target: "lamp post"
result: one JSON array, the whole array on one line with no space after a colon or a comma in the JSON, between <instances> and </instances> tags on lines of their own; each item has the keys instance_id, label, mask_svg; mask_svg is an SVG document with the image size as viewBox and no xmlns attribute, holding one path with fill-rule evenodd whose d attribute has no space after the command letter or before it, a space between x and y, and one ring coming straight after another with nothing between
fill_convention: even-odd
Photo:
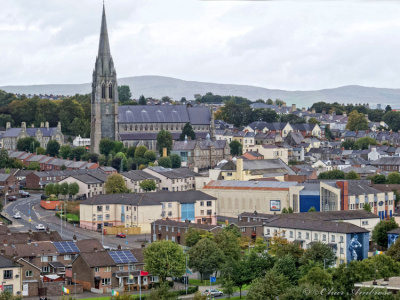
<instances>
[{"instance_id":1,"label":"lamp post","mask_svg":"<svg viewBox=\"0 0 400 300\"><path fill-rule=\"evenodd\" d=\"M74 273L74 292L76 298L76 273Z\"/></svg>"}]
</instances>

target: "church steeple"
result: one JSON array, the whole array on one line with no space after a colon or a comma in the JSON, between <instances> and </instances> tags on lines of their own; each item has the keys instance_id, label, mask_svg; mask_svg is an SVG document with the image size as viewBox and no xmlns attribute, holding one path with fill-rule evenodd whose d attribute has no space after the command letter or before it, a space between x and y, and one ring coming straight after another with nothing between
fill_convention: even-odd
<instances>
[{"instance_id":1,"label":"church steeple","mask_svg":"<svg viewBox=\"0 0 400 300\"><path fill-rule=\"evenodd\" d=\"M116 73L110 49L106 18L104 3L103 4L103 8L100 33L98 53L93 74L91 108L91 151L95 153L99 153L99 144L101 139L106 138L113 140L118 140L118 87Z\"/></svg>"},{"instance_id":2,"label":"church steeple","mask_svg":"<svg viewBox=\"0 0 400 300\"><path fill-rule=\"evenodd\" d=\"M99 42L98 57L105 56L110 56L110 49L108 35L107 24L106 20L105 7L103 2L103 9L101 25L100 38Z\"/></svg>"}]
</instances>

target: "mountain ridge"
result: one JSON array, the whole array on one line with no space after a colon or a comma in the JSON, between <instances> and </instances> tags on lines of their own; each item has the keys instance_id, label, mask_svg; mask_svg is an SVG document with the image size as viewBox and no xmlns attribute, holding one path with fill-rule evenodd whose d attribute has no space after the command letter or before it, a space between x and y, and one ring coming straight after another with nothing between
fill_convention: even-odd
<instances>
[{"instance_id":1,"label":"mountain ridge","mask_svg":"<svg viewBox=\"0 0 400 300\"><path fill-rule=\"evenodd\" d=\"M349 85L333 88L306 91L302 90L291 91L278 89L270 89L251 85L227 84L193 81L188 81L171 77L152 75L146 75L142 76L138 76L119 78L118 81L119 85L129 85L134 98L138 98L142 94L148 97L160 98L164 96L168 96L178 101L182 97L189 99L193 99L195 94L199 94L203 95L208 92L220 95L227 95L242 96L254 101L258 99L281 99L290 104L295 103L300 106L310 106L312 103L320 101L346 103L368 103L372 105L379 103L383 105L398 105L400 98L400 89L369 87L358 85ZM91 92L91 83L84 83L82 84L51 84L29 85L16 85L0 86L0 89L13 93L26 94L45 94L64 95L85 94Z\"/></svg>"}]
</instances>

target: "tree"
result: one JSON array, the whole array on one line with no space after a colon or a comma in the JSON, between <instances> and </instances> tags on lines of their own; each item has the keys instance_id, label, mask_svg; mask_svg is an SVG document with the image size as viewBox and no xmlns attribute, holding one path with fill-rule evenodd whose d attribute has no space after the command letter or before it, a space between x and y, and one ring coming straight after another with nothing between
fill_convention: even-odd
<instances>
[{"instance_id":1,"label":"tree","mask_svg":"<svg viewBox=\"0 0 400 300\"><path fill-rule=\"evenodd\" d=\"M218 270L222 264L224 259L224 254L215 242L207 238L199 240L188 252L189 258L189 267L195 271L199 272L201 276L202 281L205 275L210 275Z\"/></svg>"},{"instance_id":2,"label":"tree","mask_svg":"<svg viewBox=\"0 0 400 300\"><path fill-rule=\"evenodd\" d=\"M279 274L281 274L288 278L289 280L292 284L296 284L299 276L298 268L297 270L296 265L296 261L294 257L290 255L285 255L277 260L274 265L273 270L274 270Z\"/></svg>"},{"instance_id":3,"label":"tree","mask_svg":"<svg viewBox=\"0 0 400 300\"><path fill-rule=\"evenodd\" d=\"M360 113L356 110L353 110L349 115L346 127L346 129L353 131L360 130L367 130L368 128L368 122L364 114Z\"/></svg>"},{"instance_id":4,"label":"tree","mask_svg":"<svg viewBox=\"0 0 400 300\"><path fill-rule=\"evenodd\" d=\"M398 238L394 244L392 244L386 253L386 255L390 256L392 259L398 262L400 261L400 239Z\"/></svg>"},{"instance_id":5,"label":"tree","mask_svg":"<svg viewBox=\"0 0 400 300\"><path fill-rule=\"evenodd\" d=\"M306 121L305 119L298 116L294 114L284 114L280 116L280 122L293 124L297 124L306 123Z\"/></svg>"},{"instance_id":6,"label":"tree","mask_svg":"<svg viewBox=\"0 0 400 300\"><path fill-rule=\"evenodd\" d=\"M192 140L194 140L196 139L196 135L192 127L192 126L188 121L184 126L182 130L182 132L179 139L181 140L179 141L184 141L186 137Z\"/></svg>"},{"instance_id":7,"label":"tree","mask_svg":"<svg viewBox=\"0 0 400 300\"><path fill-rule=\"evenodd\" d=\"M37 162L30 162L27 168L29 170L33 170L40 171L40 164Z\"/></svg>"},{"instance_id":8,"label":"tree","mask_svg":"<svg viewBox=\"0 0 400 300\"><path fill-rule=\"evenodd\" d=\"M45 188L45 193L47 196L51 196L49 195L55 194L54 184L52 183L50 183L46 185Z\"/></svg>"},{"instance_id":9,"label":"tree","mask_svg":"<svg viewBox=\"0 0 400 300\"><path fill-rule=\"evenodd\" d=\"M139 98L138 104L141 105L147 105L147 102L145 97L143 96L145 95L141 95Z\"/></svg>"},{"instance_id":10,"label":"tree","mask_svg":"<svg viewBox=\"0 0 400 300\"><path fill-rule=\"evenodd\" d=\"M107 157L111 152L114 148L114 141L111 140L107 138L105 138L100 140L99 149L100 153L105 155Z\"/></svg>"},{"instance_id":11,"label":"tree","mask_svg":"<svg viewBox=\"0 0 400 300\"><path fill-rule=\"evenodd\" d=\"M172 162L170 158L171 157L162 157L158 159L158 165L163 167L166 168L172 168Z\"/></svg>"},{"instance_id":12,"label":"tree","mask_svg":"<svg viewBox=\"0 0 400 300\"><path fill-rule=\"evenodd\" d=\"M186 103L187 101L186 97L181 97L180 103L181 102L182 103Z\"/></svg>"},{"instance_id":13,"label":"tree","mask_svg":"<svg viewBox=\"0 0 400 300\"><path fill-rule=\"evenodd\" d=\"M172 169L173 168L180 168L181 166L181 157L179 155L175 154L171 154L170 156Z\"/></svg>"},{"instance_id":14,"label":"tree","mask_svg":"<svg viewBox=\"0 0 400 300\"><path fill-rule=\"evenodd\" d=\"M42 147L37 147L35 151L38 155L45 155L46 153L46 149L45 149Z\"/></svg>"},{"instance_id":15,"label":"tree","mask_svg":"<svg viewBox=\"0 0 400 300\"><path fill-rule=\"evenodd\" d=\"M171 276L175 277L179 277L183 275L186 271L185 262L185 256L181 247L177 244L171 241L164 241L157 241L152 243L144 250L144 254L145 270L149 271L151 274L158 275L163 283L166 279L166 278Z\"/></svg>"},{"instance_id":16,"label":"tree","mask_svg":"<svg viewBox=\"0 0 400 300\"><path fill-rule=\"evenodd\" d=\"M147 150L144 154L144 156L143 154L144 158L148 160L148 162L154 162L156 159L156 154L155 152L151 150Z\"/></svg>"},{"instance_id":17,"label":"tree","mask_svg":"<svg viewBox=\"0 0 400 300\"><path fill-rule=\"evenodd\" d=\"M362 149L360 150L368 149L370 145L377 145L377 141L374 139L370 137L366 136L359 139L355 142L355 147L356 145L357 149Z\"/></svg>"},{"instance_id":18,"label":"tree","mask_svg":"<svg viewBox=\"0 0 400 300\"><path fill-rule=\"evenodd\" d=\"M334 264L335 260L335 255L330 246L326 244L319 242L317 242L312 244L312 245L309 249L305 250L303 255L300 260L300 261L303 265L309 261L313 261L317 263L320 263L325 266L328 267Z\"/></svg>"},{"instance_id":19,"label":"tree","mask_svg":"<svg viewBox=\"0 0 400 300\"><path fill-rule=\"evenodd\" d=\"M73 197L79 193L79 186L76 182L72 182L74 183L69 184L68 189L68 194L72 197Z\"/></svg>"},{"instance_id":20,"label":"tree","mask_svg":"<svg viewBox=\"0 0 400 300\"><path fill-rule=\"evenodd\" d=\"M172 148L172 136L170 132L169 131L161 130L157 135L157 148L161 156L163 153L163 148L166 148L167 150L167 155L169 154Z\"/></svg>"},{"instance_id":21,"label":"tree","mask_svg":"<svg viewBox=\"0 0 400 300\"><path fill-rule=\"evenodd\" d=\"M9 158L8 151L4 148L0 150L0 168L4 168L9 167L10 160ZM0 91L1 93L1 89Z\"/></svg>"},{"instance_id":22,"label":"tree","mask_svg":"<svg viewBox=\"0 0 400 300\"><path fill-rule=\"evenodd\" d=\"M134 158L135 156L135 152L136 148L135 146L131 146L127 148L126 153L127 157L130 158Z\"/></svg>"},{"instance_id":23,"label":"tree","mask_svg":"<svg viewBox=\"0 0 400 300\"><path fill-rule=\"evenodd\" d=\"M354 171L351 171L345 175L345 179L350 180L358 180L360 179L360 175L358 174Z\"/></svg>"},{"instance_id":24,"label":"tree","mask_svg":"<svg viewBox=\"0 0 400 300\"><path fill-rule=\"evenodd\" d=\"M53 157L57 156L59 154L60 144L55 140L50 140L47 145L46 150L46 154L48 154Z\"/></svg>"},{"instance_id":25,"label":"tree","mask_svg":"<svg viewBox=\"0 0 400 300\"><path fill-rule=\"evenodd\" d=\"M309 212L316 212L316 208L313 206L311 206L308 211Z\"/></svg>"},{"instance_id":26,"label":"tree","mask_svg":"<svg viewBox=\"0 0 400 300\"><path fill-rule=\"evenodd\" d=\"M114 194L123 193L127 193L130 191L129 190L126 186L125 182L122 176L118 174L113 174L108 177L106 182L105 185L105 189L107 194Z\"/></svg>"},{"instance_id":27,"label":"tree","mask_svg":"<svg viewBox=\"0 0 400 300\"><path fill-rule=\"evenodd\" d=\"M67 182L64 182L60 184L60 194L65 196L67 195L69 190L69 186Z\"/></svg>"},{"instance_id":28,"label":"tree","mask_svg":"<svg viewBox=\"0 0 400 300\"><path fill-rule=\"evenodd\" d=\"M386 183L386 179L385 175L381 174L377 174L375 175L374 175L371 179L374 184L382 184Z\"/></svg>"},{"instance_id":29,"label":"tree","mask_svg":"<svg viewBox=\"0 0 400 300\"><path fill-rule=\"evenodd\" d=\"M222 251L224 255L225 260L228 261L238 260L240 257L240 251L239 239L238 235L234 232L228 229L224 229L216 234L214 237L214 240Z\"/></svg>"},{"instance_id":30,"label":"tree","mask_svg":"<svg viewBox=\"0 0 400 300\"><path fill-rule=\"evenodd\" d=\"M330 274L325 270L319 267L312 267L306 275L299 280L299 284L303 284L307 283L313 285L317 285L323 288L328 289L333 285L332 276L331 274Z\"/></svg>"},{"instance_id":31,"label":"tree","mask_svg":"<svg viewBox=\"0 0 400 300\"><path fill-rule=\"evenodd\" d=\"M396 131L400 130L400 112L396 111L389 111L385 113L383 119L384 121L389 127L391 129L394 131Z\"/></svg>"},{"instance_id":32,"label":"tree","mask_svg":"<svg viewBox=\"0 0 400 300\"><path fill-rule=\"evenodd\" d=\"M139 184L142 190L147 191L145 192L156 190L156 185L155 181L150 179L145 179L147 180L144 180Z\"/></svg>"},{"instance_id":33,"label":"tree","mask_svg":"<svg viewBox=\"0 0 400 300\"><path fill-rule=\"evenodd\" d=\"M390 105L387 105L385 108L385 112L389 112L393 110L392 109Z\"/></svg>"},{"instance_id":34,"label":"tree","mask_svg":"<svg viewBox=\"0 0 400 300\"><path fill-rule=\"evenodd\" d=\"M246 284L250 283L252 278L251 277L252 270L250 270L246 260L244 259L240 259L238 260L230 261L225 264L222 270L223 277L225 282L232 282L233 285L239 288L239 297L241 298L242 291L242 287Z\"/></svg>"},{"instance_id":35,"label":"tree","mask_svg":"<svg viewBox=\"0 0 400 300\"><path fill-rule=\"evenodd\" d=\"M258 253L255 251L251 251L249 255L246 256L246 262L250 271L251 280L254 280L255 278L259 278L264 276L267 271L271 269L274 265L274 258L267 253Z\"/></svg>"},{"instance_id":36,"label":"tree","mask_svg":"<svg viewBox=\"0 0 400 300\"><path fill-rule=\"evenodd\" d=\"M396 172L391 172L393 173L388 174L387 179L387 183L392 184L400 184L400 173Z\"/></svg>"},{"instance_id":37,"label":"tree","mask_svg":"<svg viewBox=\"0 0 400 300\"><path fill-rule=\"evenodd\" d=\"M279 118L277 113L273 110L269 109L255 109L251 111L249 119L250 122L258 121L262 121L270 123L278 121Z\"/></svg>"},{"instance_id":38,"label":"tree","mask_svg":"<svg viewBox=\"0 0 400 300\"><path fill-rule=\"evenodd\" d=\"M173 100L168 96L163 96L161 99L162 102L170 102Z\"/></svg>"},{"instance_id":39,"label":"tree","mask_svg":"<svg viewBox=\"0 0 400 300\"><path fill-rule=\"evenodd\" d=\"M386 249L388 245L388 241L387 232L391 230L399 227L398 225L392 217L391 219L387 220L381 220L375 227L372 232L372 241L374 242L381 247L385 248Z\"/></svg>"},{"instance_id":40,"label":"tree","mask_svg":"<svg viewBox=\"0 0 400 300\"><path fill-rule=\"evenodd\" d=\"M269 270L263 278L258 278L254 280L248 292L246 299L251 300L275 300L282 294L283 294L290 285L290 283L284 275L280 274L273 270Z\"/></svg>"},{"instance_id":41,"label":"tree","mask_svg":"<svg viewBox=\"0 0 400 300\"><path fill-rule=\"evenodd\" d=\"M339 170L333 170L329 171L323 172L318 175L318 179L345 179L345 173L343 171Z\"/></svg>"},{"instance_id":42,"label":"tree","mask_svg":"<svg viewBox=\"0 0 400 300\"><path fill-rule=\"evenodd\" d=\"M347 150L356 150L360 149L356 146L354 141L350 140L347 140L341 143L341 147L342 147Z\"/></svg>"},{"instance_id":43,"label":"tree","mask_svg":"<svg viewBox=\"0 0 400 300\"><path fill-rule=\"evenodd\" d=\"M78 147L72 148L70 155L70 159L75 159L76 161L80 161L82 156L84 155L86 151L84 147L82 146L80 147Z\"/></svg>"},{"instance_id":44,"label":"tree","mask_svg":"<svg viewBox=\"0 0 400 300\"><path fill-rule=\"evenodd\" d=\"M365 203L363 209L366 211L371 212L372 210L371 205L369 203Z\"/></svg>"},{"instance_id":45,"label":"tree","mask_svg":"<svg viewBox=\"0 0 400 300\"><path fill-rule=\"evenodd\" d=\"M64 145L60 147L59 151L59 155L64 159L66 159L71 155L72 149L69 145Z\"/></svg>"},{"instance_id":46,"label":"tree","mask_svg":"<svg viewBox=\"0 0 400 300\"><path fill-rule=\"evenodd\" d=\"M320 124L320 122L315 118L313 117L309 119L308 122L310 124Z\"/></svg>"},{"instance_id":47,"label":"tree","mask_svg":"<svg viewBox=\"0 0 400 300\"><path fill-rule=\"evenodd\" d=\"M229 144L230 150L230 154L234 156L237 156L242 155L242 144L238 141L234 140Z\"/></svg>"},{"instance_id":48,"label":"tree","mask_svg":"<svg viewBox=\"0 0 400 300\"><path fill-rule=\"evenodd\" d=\"M130 89L131 88L127 85L120 85L122 86L118 86L118 93L119 103L120 101L122 105L123 104L130 101L132 95Z\"/></svg>"},{"instance_id":49,"label":"tree","mask_svg":"<svg viewBox=\"0 0 400 300\"><path fill-rule=\"evenodd\" d=\"M185 234L185 243L187 247L193 247L199 241L204 238L214 239L213 238L213 234L208 231L194 228L193 227L189 227L188 231Z\"/></svg>"},{"instance_id":50,"label":"tree","mask_svg":"<svg viewBox=\"0 0 400 300\"><path fill-rule=\"evenodd\" d=\"M26 138L22 138L17 141L17 150L20 151L24 151L34 153L37 147L40 147L40 144L35 138L31 137L24 137Z\"/></svg>"}]
</instances>

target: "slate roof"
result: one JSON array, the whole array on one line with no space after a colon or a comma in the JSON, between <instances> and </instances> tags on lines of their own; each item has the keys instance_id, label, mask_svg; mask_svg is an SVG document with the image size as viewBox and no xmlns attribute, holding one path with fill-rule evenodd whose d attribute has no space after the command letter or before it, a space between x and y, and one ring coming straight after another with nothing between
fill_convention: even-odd
<instances>
[{"instance_id":1,"label":"slate roof","mask_svg":"<svg viewBox=\"0 0 400 300\"><path fill-rule=\"evenodd\" d=\"M191 227L192 228L201 229L209 231L217 228L221 228L220 226L216 225L205 224L201 224L189 222L179 222L179 221L159 219L153 222L152 221L152 226L155 222L155 225L171 226L176 227L183 228L187 228Z\"/></svg>"},{"instance_id":2,"label":"slate roof","mask_svg":"<svg viewBox=\"0 0 400 300\"><path fill-rule=\"evenodd\" d=\"M228 189L247 190L260 190L264 189L269 190L288 190L291 186L296 186L299 184L296 182L292 182L286 181L288 182L270 181L248 181L226 180L212 180L202 188L205 189L223 189L230 190Z\"/></svg>"},{"instance_id":3,"label":"slate roof","mask_svg":"<svg viewBox=\"0 0 400 300\"><path fill-rule=\"evenodd\" d=\"M18 267L21 266L17 263L3 256L0 256L0 268L11 268Z\"/></svg>"},{"instance_id":4,"label":"slate roof","mask_svg":"<svg viewBox=\"0 0 400 300\"><path fill-rule=\"evenodd\" d=\"M201 150L209 149L213 146L217 149L221 149L225 148L226 144L226 140L218 140L214 141L208 140L200 140L192 141L194 140L190 140L186 141L176 141L173 146L173 151L194 150L197 144Z\"/></svg>"},{"instance_id":5,"label":"slate roof","mask_svg":"<svg viewBox=\"0 0 400 300\"><path fill-rule=\"evenodd\" d=\"M1 174L0 172L0 182L5 182L10 176L10 174Z\"/></svg>"},{"instance_id":6,"label":"slate roof","mask_svg":"<svg viewBox=\"0 0 400 300\"><path fill-rule=\"evenodd\" d=\"M157 138L157 134L159 133L145 132L134 132L130 133L119 133L121 140L125 141L126 140L156 140ZM206 138L209 133L207 132L197 132L196 130L196 139L206 139ZM172 139L176 141L179 140L181 132L171 132L172 138Z\"/></svg>"},{"instance_id":7,"label":"slate roof","mask_svg":"<svg viewBox=\"0 0 400 300\"><path fill-rule=\"evenodd\" d=\"M211 114L207 107L188 107L185 105L135 105L133 106L119 106L119 113L118 115L119 123L185 123L189 122L194 125L209 125L211 120Z\"/></svg>"},{"instance_id":8,"label":"slate roof","mask_svg":"<svg viewBox=\"0 0 400 300\"><path fill-rule=\"evenodd\" d=\"M83 240L79 240L75 242L76 246L79 248L80 252L80 253L89 252L94 252L96 248L98 250L102 250L103 248L103 247L99 240L95 239L85 239Z\"/></svg>"},{"instance_id":9,"label":"slate roof","mask_svg":"<svg viewBox=\"0 0 400 300\"><path fill-rule=\"evenodd\" d=\"M372 161L371 160L371 165L377 165L375 166L384 165L400 165L400 157L395 157L391 156L393 157L382 157L376 160Z\"/></svg>"},{"instance_id":10,"label":"slate roof","mask_svg":"<svg viewBox=\"0 0 400 300\"><path fill-rule=\"evenodd\" d=\"M132 180L136 181L140 181L144 180L149 179L157 181L160 181L160 179L148 173L141 170L130 170L132 171L120 173L122 174L121 175Z\"/></svg>"},{"instance_id":11,"label":"slate roof","mask_svg":"<svg viewBox=\"0 0 400 300\"><path fill-rule=\"evenodd\" d=\"M37 131L41 131L42 135L45 137L50 137L54 135L57 130L57 127L45 128L32 128L28 127L27 129L26 127L26 132L29 136L33 137L35 136ZM3 136L3 138L8 137L18 137L22 129L23 128L11 128L7 129Z\"/></svg>"},{"instance_id":12,"label":"slate roof","mask_svg":"<svg viewBox=\"0 0 400 300\"><path fill-rule=\"evenodd\" d=\"M153 167L149 167L147 168L151 170L170 179L174 179L187 178L197 176L199 175L188 168L177 168L173 169L169 168L165 168L160 166L155 166ZM146 169L143 170L146 171Z\"/></svg>"},{"instance_id":13,"label":"slate roof","mask_svg":"<svg viewBox=\"0 0 400 300\"><path fill-rule=\"evenodd\" d=\"M98 251L96 252L80 253L80 257L87 263L89 267L96 267L111 266L115 266L116 264L112 258L110 256L107 251Z\"/></svg>"},{"instance_id":14,"label":"slate roof","mask_svg":"<svg viewBox=\"0 0 400 300\"><path fill-rule=\"evenodd\" d=\"M216 200L216 198L200 191L196 191L192 190L192 191L171 192L165 191L146 193L124 194L109 194L97 195L81 202L81 205L89 205L112 204L142 205L159 205L163 202L195 203L198 200Z\"/></svg>"}]
</instances>

